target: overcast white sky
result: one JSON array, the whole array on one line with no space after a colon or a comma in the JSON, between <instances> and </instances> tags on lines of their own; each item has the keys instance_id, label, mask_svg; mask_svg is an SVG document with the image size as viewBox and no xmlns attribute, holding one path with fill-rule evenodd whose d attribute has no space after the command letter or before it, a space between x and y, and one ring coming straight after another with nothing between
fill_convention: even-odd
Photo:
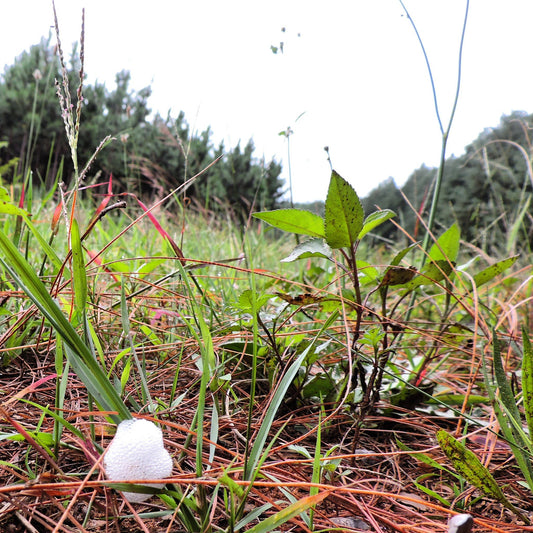
<instances>
[{"instance_id":1,"label":"overcast white sky","mask_svg":"<svg viewBox=\"0 0 533 533\"><path fill-rule=\"evenodd\" d=\"M275 158L283 163L283 176L288 181L287 140L277 134L289 126L295 131L290 140L294 200L307 201L325 198L330 171L323 148L329 146L334 167L363 196L390 175L401 185L420 164L437 165L441 144L425 62L413 30L398 0L333 0L329 2L309 0L157 0L56 0L63 45L67 52L79 37L82 6L86 8L86 68L90 83L97 79L112 89L115 73L123 69L132 71L132 88L152 87L151 109L177 116L182 109L188 122L199 131L211 126L215 143L223 138L229 147L254 137L257 157ZM533 70L531 66L531 28L533 8L532 0L471 0L464 50L462 89L448 151L457 155L486 127L498 125L501 115L518 109L533 112ZM467 0L404 0L422 36L433 69L443 121L447 120L455 91L459 40ZM48 33L53 20L50 0L21 0L0 3L0 68ZM284 53L274 55L269 48L284 40Z\"/></svg>"}]
</instances>

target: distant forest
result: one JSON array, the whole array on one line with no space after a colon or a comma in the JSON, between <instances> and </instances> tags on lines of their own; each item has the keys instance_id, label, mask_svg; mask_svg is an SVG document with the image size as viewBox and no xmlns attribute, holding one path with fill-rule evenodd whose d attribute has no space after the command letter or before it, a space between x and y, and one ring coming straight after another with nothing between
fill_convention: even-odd
<instances>
[{"instance_id":1,"label":"distant forest","mask_svg":"<svg viewBox=\"0 0 533 533\"><path fill-rule=\"evenodd\" d=\"M533 245L533 146L531 138L533 131L533 116L523 111L516 111L508 116L503 116L498 127L487 128L467 147L464 154L458 157L449 157L446 162L435 232L438 234L455 222L460 226L462 239L490 254L501 252L512 253L516 251L530 252ZM392 177L387 178L361 200L366 213L371 213L377 208L394 210L398 215L394 221L417 240L424 234L420 219L427 219L438 169L423 165L411 173L404 186L398 187ZM404 233L393 224L383 224L374 231L375 245L379 242L397 242ZM297 206L321 214L324 207L323 202L314 202Z\"/></svg>"},{"instance_id":2,"label":"distant forest","mask_svg":"<svg viewBox=\"0 0 533 533\"><path fill-rule=\"evenodd\" d=\"M185 190L187 198L203 208L212 210L231 209L237 214L246 215L251 210L280 208L285 186L280 176L282 167L278 162L255 159L252 139L243 147L213 146L210 129L199 133L191 130L182 112L177 117L152 115L147 103L151 94L150 86L135 92L129 87L130 75L125 71L116 74L116 86L112 91L98 83L84 85L81 129L78 148L80 165L85 163L105 136L111 133L116 139L101 152L91 168L89 181L105 183L111 173L117 188L144 195L159 196L195 175L220 156L221 160ZM486 129L466 149L465 155L447 158L437 220L437 232L455 222L461 227L463 239L489 253L499 250L510 252L511 243L519 243L521 250L530 251L533 244L533 219L531 203L533 188L533 148L531 139L533 116L522 111L503 117L499 126ZM0 77L0 177L4 180L26 178L31 170L36 181L48 186L57 179L68 184L72 171L64 128L53 79L61 79L60 65L50 40L43 40L18 57ZM367 213L378 207L393 209L398 215L396 221L416 239L423 234L417 216L425 218L431 201L437 169L422 166L411 174L401 188L389 177L362 200ZM397 242L401 234L393 224L384 224L377 229L376 240ZM79 54L74 50L70 59L69 74L71 93L78 88ZM318 202L301 206L319 212L324 205Z\"/></svg>"},{"instance_id":3,"label":"distant forest","mask_svg":"<svg viewBox=\"0 0 533 533\"><path fill-rule=\"evenodd\" d=\"M255 158L252 139L244 146L227 147L213 144L210 129L198 133L190 128L182 112L177 117L152 115L148 103L151 92L150 86L137 91L130 89L130 72L123 71L116 74L116 87L111 90L101 83L84 84L81 124L78 148L79 165L84 166L104 138L109 134L115 138L100 153L92 165L88 181L107 182L111 173L116 191L125 190L146 196L159 196L177 187L204 169L217 158L222 158L202 176L187 186L183 196L205 210L230 209L241 216L253 209L273 209L284 194L280 163ZM0 175L3 180L26 178L31 169L35 183L48 186L57 179L66 183L70 181L73 170L54 81L61 80L61 70L58 58L49 37L22 53L0 76ZM76 48L72 53L68 69L69 84L74 106L79 82L80 58Z\"/></svg>"},{"instance_id":4,"label":"distant forest","mask_svg":"<svg viewBox=\"0 0 533 533\"><path fill-rule=\"evenodd\" d=\"M463 239L488 253L504 250L508 253L515 252L510 247L517 242L521 250L530 252L533 244L533 208L531 204L533 189L533 148L531 137L533 130L533 116L523 112L514 112L509 116L503 116L498 127L485 129L466 149L465 153L459 157L451 157L446 160L442 191L440 196L437 220L441 230L455 222L460 226ZM401 226L417 239L424 233L417 220L417 214L427 219L437 169L423 166L413 172L402 187L397 187L392 177L381 183L362 200L366 213L375 210L375 206L392 209L399 215L397 220ZM397 240L400 231L390 224L384 224L378 228L379 238Z\"/></svg>"}]
</instances>

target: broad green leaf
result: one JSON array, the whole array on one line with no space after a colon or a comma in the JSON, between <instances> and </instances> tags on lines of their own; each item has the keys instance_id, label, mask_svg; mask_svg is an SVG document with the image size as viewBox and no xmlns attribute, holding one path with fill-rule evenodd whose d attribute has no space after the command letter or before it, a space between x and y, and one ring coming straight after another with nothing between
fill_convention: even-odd
<instances>
[{"instance_id":1,"label":"broad green leaf","mask_svg":"<svg viewBox=\"0 0 533 533\"><path fill-rule=\"evenodd\" d=\"M395 256L391 261L390 264L392 266L397 266L399 265L401 260L414 248L418 246L418 242L414 242L416 243L413 243L407 247L401 250Z\"/></svg>"},{"instance_id":2,"label":"broad green leaf","mask_svg":"<svg viewBox=\"0 0 533 533\"><path fill-rule=\"evenodd\" d=\"M316 214L309 211L297 209L278 209L280 210L266 211L252 214L254 217L262 220L275 227L284 231L315 237L325 237L324 226L324 222L323 218Z\"/></svg>"},{"instance_id":3,"label":"broad green leaf","mask_svg":"<svg viewBox=\"0 0 533 533\"><path fill-rule=\"evenodd\" d=\"M311 257L323 257L332 260L332 253L330 247L320 238L314 238L306 241L296 246L287 257L281 260L281 262L291 262L300 259Z\"/></svg>"},{"instance_id":4,"label":"broad green leaf","mask_svg":"<svg viewBox=\"0 0 533 533\"><path fill-rule=\"evenodd\" d=\"M385 287L405 284L412 280L418 272L415 267L412 266L408 268L401 266L389 266L386 270L381 281L381 286Z\"/></svg>"},{"instance_id":5,"label":"broad green leaf","mask_svg":"<svg viewBox=\"0 0 533 533\"><path fill-rule=\"evenodd\" d=\"M449 261L453 263L457 260L460 242L460 230L457 224L453 224L450 228L443 233L432 246L429 252L429 259L435 262L440 261Z\"/></svg>"},{"instance_id":6,"label":"broad green leaf","mask_svg":"<svg viewBox=\"0 0 533 533\"><path fill-rule=\"evenodd\" d=\"M84 315L86 310L87 296L87 279L84 259L78 223L75 217L72 222L71 235L72 259L73 272L74 290L74 298L75 306L80 317Z\"/></svg>"},{"instance_id":7,"label":"broad green leaf","mask_svg":"<svg viewBox=\"0 0 533 533\"><path fill-rule=\"evenodd\" d=\"M476 287L479 287L495 278L495 277L503 272L512 266L520 256L516 255L500 261L499 261L484 269L475 275L474 276L474 280Z\"/></svg>"},{"instance_id":8,"label":"broad green leaf","mask_svg":"<svg viewBox=\"0 0 533 533\"><path fill-rule=\"evenodd\" d=\"M369 263L363 260L358 259L357 264L359 277L359 281L361 285L367 285L376 282L380 274L377 268Z\"/></svg>"},{"instance_id":9,"label":"broad green leaf","mask_svg":"<svg viewBox=\"0 0 533 533\"><path fill-rule=\"evenodd\" d=\"M376 211L367 216L364 222L363 227L359 234L358 238L362 239L364 235L365 235L386 221L396 216L396 214L393 210L385 209L384 210Z\"/></svg>"},{"instance_id":10,"label":"broad green leaf","mask_svg":"<svg viewBox=\"0 0 533 533\"><path fill-rule=\"evenodd\" d=\"M360 233L363 228L364 211L361 203L353 187L337 173L333 171L331 177L325 205L325 223L326 241L329 246L334 249L345 248L351 248L359 238Z\"/></svg>"},{"instance_id":11,"label":"broad green leaf","mask_svg":"<svg viewBox=\"0 0 533 533\"><path fill-rule=\"evenodd\" d=\"M252 290L248 289L243 291L239 297L238 306L241 310L255 313L271 299L274 295L266 294L255 294L255 299Z\"/></svg>"},{"instance_id":12,"label":"broad green leaf","mask_svg":"<svg viewBox=\"0 0 533 533\"><path fill-rule=\"evenodd\" d=\"M421 273L413 278L412 280L405 284L405 287L411 290L419 286L438 283L452 272L453 268L447 260L441 260L437 262L431 262L424 267Z\"/></svg>"},{"instance_id":13,"label":"broad green leaf","mask_svg":"<svg viewBox=\"0 0 533 533\"><path fill-rule=\"evenodd\" d=\"M320 398L324 398L328 396L333 390L335 386L333 379L326 374L322 373L315 376L309 382L305 384L301 391L302 396L305 398L309 398L313 397Z\"/></svg>"},{"instance_id":14,"label":"broad green leaf","mask_svg":"<svg viewBox=\"0 0 533 533\"><path fill-rule=\"evenodd\" d=\"M533 351L526 328L522 327L523 350L522 373L522 384L524 408L527 424L529 431L530 438L533 439Z\"/></svg>"},{"instance_id":15,"label":"broad green leaf","mask_svg":"<svg viewBox=\"0 0 533 533\"><path fill-rule=\"evenodd\" d=\"M4 187L0 187L0 213L12 214L17 215L23 216L25 217L29 215L27 211L11 203L11 199L8 192Z\"/></svg>"}]
</instances>

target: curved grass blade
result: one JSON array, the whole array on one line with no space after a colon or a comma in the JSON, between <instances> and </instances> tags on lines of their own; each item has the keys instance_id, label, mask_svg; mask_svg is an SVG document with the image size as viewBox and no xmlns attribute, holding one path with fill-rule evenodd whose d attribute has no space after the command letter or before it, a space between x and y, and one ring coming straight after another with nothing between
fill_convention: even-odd
<instances>
[{"instance_id":1,"label":"curved grass blade","mask_svg":"<svg viewBox=\"0 0 533 533\"><path fill-rule=\"evenodd\" d=\"M87 280L86 271L78 223L75 217L72 222L71 234L72 261L74 289L74 298L75 308L80 318L85 317L86 312L87 294Z\"/></svg>"},{"instance_id":2,"label":"curved grass blade","mask_svg":"<svg viewBox=\"0 0 533 533\"><path fill-rule=\"evenodd\" d=\"M336 320L339 312L334 312L325 322L320 330L308 346L289 367L279 384L274 394L270 403L249 455L244 474L244 480L250 480L254 476L254 472L258 463L267 438L275 418L278 409L281 404L290 385L294 379L303 362L321 334Z\"/></svg>"},{"instance_id":3,"label":"curved grass blade","mask_svg":"<svg viewBox=\"0 0 533 533\"><path fill-rule=\"evenodd\" d=\"M275 529L286 522L310 508L316 505L326 498L330 493L330 491L324 491L324 492L311 496L305 497L290 505L286 508L272 515L260 523L248 530L249 533L267 533Z\"/></svg>"},{"instance_id":4,"label":"curved grass blade","mask_svg":"<svg viewBox=\"0 0 533 533\"><path fill-rule=\"evenodd\" d=\"M522 384L524 409L530 437L533 440L533 351L526 328L522 326L523 351L522 374Z\"/></svg>"},{"instance_id":5,"label":"curved grass blade","mask_svg":"<svg viewBox=\"0 0 533 533\"><path fill-rule=\"evenodd\" d=\"M102 369L93 354L51 296L43 283L30 265L4 233L0 231L0 248L4 256L0 260L15 281L33 302L50 323L56 332L63 340L67 356L72 367L84 383L88 390L98 402L101 408L107 411L115 411L119 414L111 416L116 422L131 418L131 414Z\"/></svg>"}]
</instances>

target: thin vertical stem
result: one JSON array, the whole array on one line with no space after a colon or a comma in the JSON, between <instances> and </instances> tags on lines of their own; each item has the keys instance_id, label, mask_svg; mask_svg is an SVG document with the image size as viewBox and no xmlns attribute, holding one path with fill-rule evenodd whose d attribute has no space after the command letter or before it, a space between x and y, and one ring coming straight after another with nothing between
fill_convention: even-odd
<instances>
[{"instance_id":1,"label":"thin vertical stem","mask_svg":"<svg viewBox=\"0 0 533 533\"><path fill-rule=\"evenodd\" d=\"M436 90L429 59L422 40L416 26L405 5L402 0L399 1L402 7L415 32L423 53L429 75L437 119L442 137L440 163L435 183L429 217L426 232L423 243L423 251L427 252L429 248L432 231L434 225L445 168L447 143L458 103L461 85L462 61L463 49L469 10L470 0L466 0L466 7L459 49L458 68L458 72L456 90L451 113L446 130L444 129L440 115L439 107ZM426 259L426 254L424 253L421 260L420 269L424 266Z\"/></svg>"}]
</instances>

